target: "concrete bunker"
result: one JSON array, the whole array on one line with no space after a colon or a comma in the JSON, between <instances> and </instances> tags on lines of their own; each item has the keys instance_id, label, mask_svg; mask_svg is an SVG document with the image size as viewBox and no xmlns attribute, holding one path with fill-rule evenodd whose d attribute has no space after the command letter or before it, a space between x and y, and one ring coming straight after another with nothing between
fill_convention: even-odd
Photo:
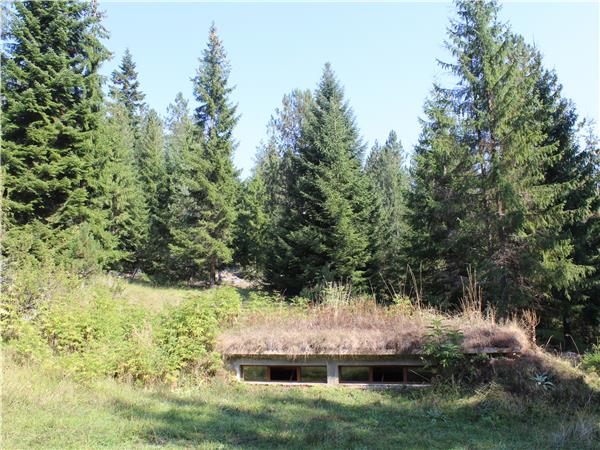
<instances>
[{"instance_id":1,"label":"concrete bunker","mask_svg":"<svg viewBox=\"0 0 600 450\"><path fill-rule=\"evenodd\" d=\"M340 385L352 387L420 387L429 385L433 376L434 368L416 354L410 355L396 355L392 353L372 355L329 355L319 354L291 355L266 353L257 354L224 354L228 368L235 372L237 381L256 384L330 385ZM512 355L519 352L512 348L485 348L469 354L482 353L492 355Z\"/></svg>"},{"instance_id":2,"label":"concrete bunker","mask_svg":"<svg viewBox=\"0 0 600 450\"><path fill-rule=\"evenodd\" d=\"M485 354L492 356L513 356L528 348L529 342L524 332L513 323L489 320L480 315L465 317L442 316L430 310L415 310L407 313L400 309L362 302L339 307L319 306L302 309L292 306L280 305L267 311L249 312L228 329L223 331L217 339L217 349L239 381L247 383L270 384L349 386L353 387L400 386L414 387L428 385L436 371L435 364L425 356L425 347L433 340L456 339L454 332L459 333L459 351L466 355ZM436 325L440 331L439 336L432 334Z\"/></svg>"}]
</instances>

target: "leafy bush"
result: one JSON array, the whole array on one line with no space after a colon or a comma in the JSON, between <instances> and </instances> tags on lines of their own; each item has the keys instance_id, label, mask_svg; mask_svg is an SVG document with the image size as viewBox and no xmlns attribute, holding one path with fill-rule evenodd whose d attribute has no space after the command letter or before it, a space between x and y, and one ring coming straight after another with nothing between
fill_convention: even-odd
<instances>
[{"instance_id":1,"label":"leafy bush","mask_svg":"<svg viewBox=\"0 0 600 450\"><path fill-rule=\"evenodd\" d=\"M31 320L35 318L39 312L51 302L64 297L77 290L82 281L71 275L56 263L51 251L43 244L37 242L27 234L23 234L19 247L14 242L11 254L4 259L4 264L1 283L2 294L0 300L0 322L2 326L2 335L5 339L10 338L13 331L13 325L21 319Z\"/></svg>"},{"instance_id":2,"label":"leafy bush","mask_svg":"<svg viewBox=\"0 0 600 450\"><path fill-rule=\"evenodd\" d=\"M465 356L461 348L461 342L464 336L460 331L452 329L447 325L443 323L442 319L433 319L431 324L428 328L429 330L425 338L425 342L423 346L423 355L428 365L441 368L442 371L452 371L456 367L464 360Z\"/></svg>"},{"instance_id":3,"label":"leafy bush","mask_svg":"<svg viewBox=\"0 0 600 450\"><path fill-rule=\"evenodd\" d=\"M189 300L180 306L172 310L162 319L159 332L159 346L163 348L168 359L167 365L171 371L178 372L186 368L203 369L209 372L214 370L216 362L216 356L213 351L216 331L218 323L216 316L206 305L202 298Z\"/></svg>"},{"instance_id":4,"label":"leafy bush","mask_svg":"<svg viewBox=\"0 0 600 450\"><path fill-rule=\"evenodd\" d=\"M160 382L174 382L177 377L169 368L167 359L164 350L159 344L155 335L156 323L148 320L133 329L130 337L119 346L117 353L119 356L116 361L115 369L113 374L116 378L146 384Z\"/></svg>"},{"instance_id":5,"label":"leafy bush","mask_svg":"<svg viewBox=\"0 0 600 450\"><path fill-rule=\"evenodd\" d=\"M600 344L595 344L597 345L593 345L591 350L583 355L580 366L582 369L588 372L592 372L600 375Z\"/></svg>"},{"instance_id":6,"label":"leafy bush","mask_svg":"<svg viewBox=\"0 0 600 450\"><path fill-rule=\"evenodd\" d=\"M189 374L204 376L214 373L220 360L215 350L216 335L220 326L230 323L240 314L241 298L234 288L221 288L204 291L191 297L178 306L159 314L133 306L122 297L122 286L110 277L94 278L86 281L51 264L45 267L33 260L23 258L16 270L9 272L10 282L2 297L2 336L12 349L11 353L22 362L26 360L37 362L48 361L75 377L83 379L106 375L129 381L143 383L165 382L174 383L179 377Z\"/></svg>"},{"instance_id":7,"label":"leafy bush","mask_svg":"<svg viewBox=\"0 0 600 450\"><path fill-rule=\"evenodd\" d=\"M457 382L469 384L480 379L482 370L489 366L490 358L488 354L478 354L468 355L463 352L462 345L465 335L459 330L453 329L441 319L433 318L428 328L428 332L425 337L422 352L422 357L425 363L437 376L437 380L442 382L449 379L453 382Z\"/></svg>"},{"instance_id":8,"label":"leafy bush","mask_svg":"<svg viewBox=\"0 0 600 450\"><path fill-rule=\"evenodd\" d=\"M244 309L248 311L267 311L276 308L280 307L284 301L282 297L278 294L273 294L265 292L258 292L254 291L249 294L247 299L244 303Z\"/></svg>"},{"instance_id":9,"label":"leafy bush","mask_svg":"<svg viewBox=\"0 0 600 450\"><path fill-rule=\"evenodd\" d=\"M51 351L46 342L41 335L38 328L29 320L20 319L11 323L11 330L14 343L14 348L17 359L21 362L28 360L39 362L45 359L51 355Z\"/></svg>"}]
</instances>

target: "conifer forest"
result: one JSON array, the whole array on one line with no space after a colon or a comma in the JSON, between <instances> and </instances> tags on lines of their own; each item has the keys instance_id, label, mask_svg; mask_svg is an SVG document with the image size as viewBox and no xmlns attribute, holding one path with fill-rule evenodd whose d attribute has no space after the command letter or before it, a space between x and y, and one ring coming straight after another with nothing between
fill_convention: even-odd
<instances>
[{"instance_id":1,"label":"conifer forest","mask_svg":"<svg viewBox=\"0 0 600 450\"><path fill-rule=\"evenodd\" d=\"M500 318L531 311L539 317L538 338L566 349L592 346L600 334L600 148L594 125L578 114L577 105L563 95L559 74L547 67L539 51L498 17L501 6L494 0L456 0L444 43L453 57L440 63L448 82L431 84L430 94L423 101L418 144L408 149L394 130L367 147L336 68L326 62L313 86L291 87L273 111L251 175L243 179L233 162L240 105L233 102L230 72L236 68L214 23L188 70L193 83L193 103L178 93L167 111L157 111L147 104L136 66L136 55L127 51L108 80L100 75L99 69L110 57L102 13L94 1L20 1L3 5L2 96L2 242L3 270L31 265L60 267L84 279L107 271L131 278L145 277L154 285L216 286L224 270L233 270L288 298L311 295L329 283L344 283L386 305L415 295L427 304L448 312L458 309L465 289L476 279L484 310L492 307Z\"/></svg>"},{"instance_id":2,"label":"conifer forest","mask_svg":"<svg viewBox=\"0 0 600 450\"><path fill-rule=\"evenodd\" d=\"M5 449L414 449L499 450L600 448L600 141L593 105L594 48L589 12L599 5L565 4L506 5L497 0L456 0L450 2L203 2L116 2L100 0L9 0L1 2L0 145L0 448Z\"/></svg>"}]
</instances>

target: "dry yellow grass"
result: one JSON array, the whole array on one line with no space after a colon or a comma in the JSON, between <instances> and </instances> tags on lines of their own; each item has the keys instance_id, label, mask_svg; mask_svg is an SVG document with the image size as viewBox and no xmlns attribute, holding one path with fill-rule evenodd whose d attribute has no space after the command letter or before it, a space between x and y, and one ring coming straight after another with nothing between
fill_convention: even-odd
<instances>
[{"instance_id":1,"label":"dry yellow grass","mask_svg":"<svg viewBox=\"0 0 600 450\"><path fill-rule=\"evenodd\" d=\"M432 309L397 307L386 307L363 301L335 307L321 306L304 309L290 306L282 306L275 310L252 312L242 317L234 327L226 331L219 337L218 348L223 355L244 354L276 354L299 355L320 354L339 355L410 354L419 352L434 320L438 319L450 329L459 330L463 333L462 348L463 352L475 352L490 348L511 349L518 352L526 350L530 346L526 333L516 321L497 322L493 317L485 317L477 311L472 309L456 315L444 315Z\"/></svg>"}]
</instances>

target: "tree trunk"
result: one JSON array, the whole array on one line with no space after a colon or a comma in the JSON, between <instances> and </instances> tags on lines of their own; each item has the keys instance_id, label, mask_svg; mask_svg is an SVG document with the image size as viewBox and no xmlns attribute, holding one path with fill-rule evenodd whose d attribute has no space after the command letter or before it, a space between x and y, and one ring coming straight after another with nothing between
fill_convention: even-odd
<instances>
[{"instance_id":1,"label":"tree trunk","mask_svg":"<svg viewBox=\"0 0 600 450\"><path fill-rule=\"evenodd\" d=\"M212 256L211 258L210 277L210 286L211 288L215 287L216 273L216 256Z\"/></svg>"},{"instance_id":2,"label":"tree trunk","mask_svg":"<svg viewBox=\"0 0 600 450\"><path fill-rule=\"evenodd\" d=\"M571 347L572 343L572 331L571 322L566 312L563 312L562 322L564 339L565 341L565 350L570 347ZM569 336L571 339L568 339Z\"/></svg>"}]
</instances>

